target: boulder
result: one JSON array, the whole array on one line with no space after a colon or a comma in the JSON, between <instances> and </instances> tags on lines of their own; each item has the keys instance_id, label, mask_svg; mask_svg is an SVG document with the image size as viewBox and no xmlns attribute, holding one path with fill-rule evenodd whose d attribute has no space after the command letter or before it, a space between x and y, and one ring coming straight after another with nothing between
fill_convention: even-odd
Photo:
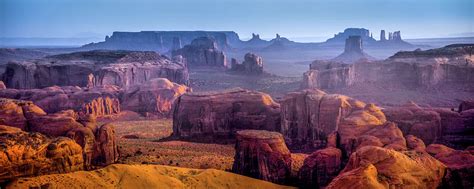
<instances>
[{"instance_id":1,"label":"boulder","mask_svg":"<svg viewBox=\"0 0 474 189\"><path fill-rule=\"evenodd\" d=\"M3 75L3 80L8 88L26 89L33 88L41 88L53 86L73 86L86 87L110 85L114 85L126 88L132 85L141 83L154 78L166 78L174 82L182 84L188 84L189 76L186 66L175 62L155 52L141 51L119 51L95 50L48 56L37 60L21 62L11 62L7 64L5 73Z\"/></svg>"},{"instance_id":2,"label":"boulder","mask_svg":"<svg viewBox=\"0 0 474 189\"><path fill-rule=\"evenodd\" d=\"M304 160L304 164L300 169L298 173L298 178L300 182L300 187L305 188L319 188L327 186L334 177L336 177L341 169L341 164L342 154L340 149L329 147L324 149L318 150L314 152Z\"/></svg>"},{"instance_id":3,"label":"boulder","mask_svg":"<svg viewBox=\"0 0 474 189\"><path fill-rule=\"evenodd\" d=\"M285 144L283 137L280 133L260 130L243 130L237 132L236 136L237 140L235 147L236 151L234 159L234 163L232 168L232 172L247 176L280 184L286 183L291 174L291 154Z\"/></svg>"},{"instance_id":4,"label":"boulder","mask_svg":"<svg viewBox=\"0 0 474 189\"><path fill-rule=\"evenodd\" d=\"M27 120L37 116L42 116L47 114L43 110L31 102L27 101L23 101L10 99L0 98L0 124L5 125L13 126L19 128L23 130L28 130L28 124Z\"/></svg>"},{"instance_id":5,"label":"boulder","mask_svg":"<svg viewBox=\"0 0 474 189\"><path fill-rule=\"evenodd\" d=\"M170 82L168 79L162 78L155 78L157 79L152 79L141 85L134 86L127 90L123 92L121 100L123 109L132 111L143 114L149 113L153 113L167 116L170 113L175 100L180 96L190 90L189 88L184 85L179 85L179 84Z\"/></svg>"},{"instance_id":6,"label":"boulder","mask_svg":"<svg viewBox=\"0 0 474 189\"><path fill-rule=\"evenodd\" d=\"M171 52L173 57L180 55L186 59L187 65L191 67L196 66L202 66L223 67L227 67L226 57L224 53L218 50L216 42L214 38L210 37L200 37L193 40L190 45L186 45L182 48Z\"/></svg>"},{"instance_id":7,"label":"boulder","mask_svg":"<svg viewBox=\"0 0 474 189\"><path fill-rule=\"evenodd\" d=\"M65 137L61 137L52 139L38 133L30 133L22 131L18 128L0 125L0 152L0 182L6 181L14 178L21 177L34 176L46 174L63 173L81 170L83 169L83 161L82 148L72 140Z\"/></svg>"},{"instance_id":8,"label":"boulder","mask_svg":"<svg viewBox=\"0 0 474 189\"><path fill-rule=\"evenodd\" d=\"M437 188L442 182L443 177L445 173L445 165L427 154L413 151L398 152L394 150L372 146L367 146L359 149L352 154L346 166L336 178L334 178L327 188L329 189L340 188Z\"/></svg>"},{"instance_id":9,"label":"boulder","mask_svg":"<svg viewBox=\"0 0 474 189\"><path fill-rule=\"evenodd\" d=\"M232 71L246 74L255 75L259 75L263 73L263 58L252 53L246 53L244 59L244 63L243 61L240 65L235 59L232 59L231 65L231 69Z\"/></svg>"},{"instance_id":10,"label":"boulder","mask_svg":"<svg viewBox=\"0 0 474 189\"><path fill-rule=\"evenodd\" d=\"M247 129L276 131L280 131L280 105L274 101L268 94L236 88L227 90L201 93L194 92L184 94L177 99L173 115L173 137L201 140L208 138L224 137L221 139L228 139L233 137L235 131Z\"/></svg>"}]
</instances>

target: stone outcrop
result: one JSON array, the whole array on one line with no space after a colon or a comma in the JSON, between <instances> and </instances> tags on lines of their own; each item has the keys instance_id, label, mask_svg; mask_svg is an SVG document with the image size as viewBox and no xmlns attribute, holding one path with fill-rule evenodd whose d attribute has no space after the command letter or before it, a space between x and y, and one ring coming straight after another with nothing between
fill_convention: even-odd
<instances>
[{"instance_id":1,"label":"stone outcrop","mask_svg":"<svg viewBox=\"0 0 474 189\"><path fill-rule=\"evenodd\" d=\"M0 182L1 182L18 177L35 176L45 174L63 173L82 170L84 161L82 148L72 140L65 137L61 137L52 139L38 133L30 133L22 131L18 128L0 125L0 143L2 144L0 148Z\"/></svg>"},{"instance_id":2,"label":"stone outcrop","mask_svg":"<svg viewBox=\"0 0 474 189\"><path fill-rule=\"evenodd\" d=\"M6 89L6 87L3 81L0 81L0 90L5 89Z\"/></svg>"},{"instance_id":3,"label":"stone outcrop","mask_svg":"<svg viewBox=\"0 0 474 189\"><path fill-rule=\"evenodd\" d=\"M455 46L447 46L442 48L423 51L402 51L387 59L382 61L375 61L371 62L363 61L357 62L353 64L346 64L335 61L314 61L311 65L309 71L304 74L303 88L318 88L322 89L341 88L356 85L369 85L412 89L429 88L448 88L459 87L472 89L474 81L474 56L471 57L469 49L472 45L459 45Z\"/></svg>"},{"instance_id":4,"label":"stone outcrop","mask_svg":"<svg viewBox=\"0 0 474 189\"><path fill-rule=\"evenodd\" d=\"M474 154L473 154L467 150L455 150L440 144L430 144L425 150L447 166L447 174L445 175L444 182L441 188L469 188L474 186L474 174L472 170L474 170Z\"/></svg>"},{"instance_id":5,"label":"stone outcrop","mask_svg":"<svg viewBox=\"0 0 474 189\"><path fill-rule=\"evenodd\" d=\"M334 132L338 133L343 132L342 143L347 144L350 139L354 139L358 136L374 127L385 123L385 117L378 107L351 98L346 96L334 94L327 94L318 90L302 90L304 91L290 93L281 101L281 119L282 123L281 132L284 135L288 145L292 148L308 149L321 148L326 146L327 137Z\"/></svg>"},{"instance_id":6,"label":"stone outcrop","mask_svg":"<svg viewBox=\"0 0 474 189\"><path fill-rule=\"evenodd\" d=\"M383 111L389 121L395 122L405 135L413 135L423 140L425 144L428 144L441 142L457 148L465 148L474 142L474 140L471 136L474 129L474 110L467 110L459 112L444 108L423 108L413 103L409 103L400 107L395 107L385 108Z\"/></svg>"},{"instance_id":7,"label":"stone outcrop","mask_svg":"<svg viewBox=\"0 0 474 189\"><path fill-rule=\"evenodd\" d=\"M190 90L187 86L171 82L167 79L163 78L153 78L139 85L133 85L126 89L122 89L112 85L84 88L67 86L60 87L56 86L39 89L10 89L0 90L0 97L31 101L40 107L48 113L53 113L71 109L79 114L84 115L91 114L97 117L102 117L117 114L124 110L133 111L144 115L155 114L163 116L167 116L170 114L174 101L181 95Z\"/></svg>"},{"instance_id":8,"label":"stone outcrop","mask_svg":"<svg viewBox=\"0 0 474 189\"><path fill-rule=\"evenodd\" d=\"M154 52L114 51L97 50L50 56L40 59L32 61L18 62L12 62L7 65L6 70L2 77L5 84L8 88L16 88L21 89L50 87L55 85L60 86L71 86L88 87L97 86L114 85L125 88L135 84L139 84L154 78L166 78L174 82L182 84L188 84L189 76L186 66L175 62Z\"/></svg>"},{"instance_id":9,"label":"stone outcrop","mask_svg":"<svg viewBox=\"0 0 474 189\"><path fill-rule=\"evenodd\" d=\"M168 116L171 111L173 104L178 97L190 90L188 87L174 83L173 83L166 79L162 78L158 78L150 80L144 84L135 86L123 92L121 99L123 109L132 111L143 114L151 113Z\"/></svg>"},{"instance_id":10,"label":"stone outcrop","mask_svg":"<svg viewBox=\"0 0 474 189\"><path fill-rule=\"evenodd\" d=\"M414 135L423 140L425 144L430 144L435 142L441 138L441 117L437 112L430 110L423 109L417 105L413 103L409 103L403 106L392 108L387 108L383 110L383 111L386 116L387 120L395 122L405 135Z\"/></svg>"},{"instance_id":11,"label":"stone outcrop","mask_svg":"<svg viewBox=\"0 0 474 189\"><path fill-rule=\"evenodd\" d=\"M258 130L244 130L242 131L237 131L236 136L237 140L235 148L236 150L232 172L259 179L282 184L287 182L291 172L291 156L290 152L286 146L283 137L280 133Z\"/></svg>"},{"instance_id":12,"label":"stone outcrop","mask_svg":"<svg viewBox=\"0 0 474 189\"><path fill-rule=\"evenodd\" d=\"M227 63L225 54L222 51L218 50L216 42L214 38L206 37L200 37L192 41L190 45L187 45L182 48L172 52L172 57L180 55L186 59L187 65L191 67L196 66L202 66L223 67L227 67Z\"/></svg>"},{"instance_id":13,"label":"stone outcrop","mask_svg":"<svg viewBox=\"0 0 474 189\"><path fill-rule=\"evenodd\" d=\"M231 70L237 72L253 75L259 75L263 73L263 58L252 53L247 53L244 58L244 61L240 64L238 63L236 59L232 59L231 66Z\"/></svg>"},{"instance_id":14,"label":"stone outcrop","mask_svg":"<svg viewBox=\"0 0 474 189\"><path fill-rule=\"evenodd\" d=\"M352 154L346 166L341 172L327 187L328 189L343 188L430 188L437 188L442 182L446 167L442 163L425 153L421 153L413 151L399 152L389 149L371 146L367 146L359 149Z\"/></svg>"},{"instance_id":15,"label":"stone outcrop","mask_svg":"<svg viewBox=\"0 0 474 189\"><path fill-rule=\"evenodd\" d=\"M233 136L235 131L247 129L278 131L280 130L280 105L274 101L268 94L246 90L237 88L222 91L218 91L202 93L187 93L178 98L176 102L173 117L173 136L181 138L191 138L200 140L206 138L223 137L226 139Z\"/></svg>"},{"instance_id":16,"label":"stone outcrop","mask_svg":"<svg viewBox=\"0 0 474 189\"><path fill-rule=\"evenodd\" d=\"M458 111L461 112L472 109L474 109L474 100L468 101L470 100L465 100L467 101L463 101L459 106Z\"/></svg>"},{"instance_id":17,"label":"stone outcrop","mask_svg":"<svg viewBox=\"0 0 474 189\"><path fill-rule=\"evenodd\" d=\"M336 177L341 169L342 164L341 160L342 156L341 150L333 147L329 147L314 152L304 160L304 164L300 169L298 173L298 178L300 182L300 187L305 188L319 188L327 186L334 177Z\"/></svg>"},{"instance_id":18,"label":"stone outcrop","mask_svg":"<svg viewBox=\"0 0 474 189\"><path fill-rule=\"evenodd\" d=\"M40 108L32 103L33 102L0 98L0 124L7 125L12 128L18 128L16 133L21 133L21 140L32 140L36 141L35 137L40 135L45 137L60 138L65 136L70 138L77 143L80 150L81 158L81 167L88 169L94 166L111 164L118 160L118 149L115 137L114 126L109 124L98 127L94 116L90 114L86 115L77 115L74 111L70 110L61 111L53 114L47 114ZM9 152L9 156L21 155L23 152L14 150ZM9 143L4 143L6 148L10 148ZM25 132L34 132L37 134L29 134ZM60 148L66 146L61 144ZM36 144L35 148L39 147ZM66 149L66 152L71 151ZM5 173L0 173L1 176Z\"/></svg>"},{"instance_id":19,"label":"stone outcrop","mask_svg":"<svg viewBox=\"0 0 474 189\"><path fill-rule=\"evenodd\" d=\"M370 56L363 51L363 45L361 36L350 36L346 39L345 44L345 48L343 53L331 60L338 62L347 63L349 64L354 63L358 61L365 60L373 60L374 58Z\"/></svg>"},{"instance_id":20,"label":"stone outcrop","mask_svg":"<svg viewBox=\"0 0 474 189\"><path fill-rule=\"evenodd\" d=\"M92 114L96 116L102 116L120 113L120 101L119 97L120 89L115 86L101 86L90 88L85 88L66 86L62 87L54 86L41 89L12 89L0 90L0 97L5 98L9 98L21 100L31 101L33 102L44 110L49 113L53 113L65 110L71 109L81 114Z\"/></svg>"}]
</instances>

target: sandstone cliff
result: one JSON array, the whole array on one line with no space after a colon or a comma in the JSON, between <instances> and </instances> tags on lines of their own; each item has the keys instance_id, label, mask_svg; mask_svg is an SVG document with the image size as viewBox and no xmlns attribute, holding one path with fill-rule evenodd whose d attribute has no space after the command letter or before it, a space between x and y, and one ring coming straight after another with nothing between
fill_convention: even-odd
<instances>
[{"instance_id":1,"label":"sandstone cliff","mask_svg":"<svg viewBox=\"0 0 474 189\"><path fill-rule=\"evenodd\" d=\"M99 50L97 51L75 52L75 53L55 55L32 61L18 62L12 62L8 64L5 72L2 78L8 88L28 89L29 88L42 88L56 85L61 86L73 86L86 87L110 85L114 85L126 88L131 85L145 82L153 78L166 78L174 82L187 85L189 77L186 66L171 60L154 52L113 51L107 51Z\"/></svg>"},{"instance_id":2,"label":"sandstone cliff","mask_svg":"<svg viewBox=\"0 0 474 189\"><path fill-rule=\"evenodd\" d=\"M222 51L218 50L216 42L214 38L206 37L200 37L192 41L190 45L187 45L180 49L176 50L172 52L172 57L180 55L186 59L187 65L191 67L196 66L206 66L223 67L227 67L227 63L225 54Z\"/></svg>"}]
</instances>

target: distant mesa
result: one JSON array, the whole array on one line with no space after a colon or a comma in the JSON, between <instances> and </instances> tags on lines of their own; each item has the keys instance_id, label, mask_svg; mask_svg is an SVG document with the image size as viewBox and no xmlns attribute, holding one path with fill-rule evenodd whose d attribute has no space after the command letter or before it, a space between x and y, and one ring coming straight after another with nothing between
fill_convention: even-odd
<instances>
[{"instance_id":1,"label":"distant mesa","mask_svg":"<svg viewBox=\"0 0 474 189\"><path fill-rule=\"evenodd\" d=\"M227 67L227 63L225 54L217 48L217 43L215 39L211 37L200 37L193 40L190 45L186 45L182 48L171 52L173 57L178 56L182 56L185 60L188 66L192 67L197 66L202 66L223 67Z\"/></svg>"},{"instance_id":2,"label":"distant mesa","mask_svg":"<svg viewBox=\"0 0 474 189\"><path fill-rule=\"evenodd\" d=\"M400 48L411 48L415 46L401 39L401 31L389 32L388 35L388 40L386 37L386 31L381 29L380 36L380 41L375 40L368 29L362 28L348 28L344 30L344 31L334 35L334 37L327 40L323 45L328 45L335 46L344 44L346 39L352 36L360 36L363 44L368 47L377 47Z\"/></svg>"},{"instance_id":3,"label":"distant mesa","mask_svg":"<svg viewBox=\"0 0 474 189\"><path fill-rule=\"evenodd\" d=\"M332 60L335 61L346 63L353 63L358 61L367 60L372 60L376 59L372 57L367 54L363 51L363 42L361 37L359 36L349 36L346 40L345 44L345 48L344 52Z\"/></svg>"},{"instance_id":4,"label":"distant mesa","mask_svg":"<svg viewBox=\"0 0 474 189\"><path fill-rule=\"evenodd\" d=\"M177 40L179 40L182 45L189 44L195 39L201 37L213 37L216 41L218 48L222 50L223 49L229 48L229 46L240 42L239 36L234 31L142 31L138 32L115 32L109 37L107 36L103 42L92 43L82 46L81 49L90 50L100 49L117 50L141 50L150 51L167 52L172 50L177 47Z\"/></svg>"}]
</instances>

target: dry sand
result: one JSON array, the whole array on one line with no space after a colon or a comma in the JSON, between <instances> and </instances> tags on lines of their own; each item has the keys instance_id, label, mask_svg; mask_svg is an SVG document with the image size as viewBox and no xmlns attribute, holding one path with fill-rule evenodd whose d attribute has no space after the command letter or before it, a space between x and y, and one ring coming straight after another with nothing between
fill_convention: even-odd
<instances>
[{"instance_id":1,"label":"dry sand","mask_svg":"<svg viewBox=\"0 0 474 189\"><path fill-rule=\"evenodd\" d=\"M171 188L238 188L251 189L256 188L266 189L291 188L293 187L283 186L264 181L251 178L219 170L211 169L194 169L157 165L134 165L114 164L98 170L92 171L81 171L65 174L58 174L48 175L30 178L24 178L18 179L9 184L6 188L29 188L33 187L48 188L66 188L70 189L77 188L158 188L162 189Z\"/></svg>"}]
</instances>

